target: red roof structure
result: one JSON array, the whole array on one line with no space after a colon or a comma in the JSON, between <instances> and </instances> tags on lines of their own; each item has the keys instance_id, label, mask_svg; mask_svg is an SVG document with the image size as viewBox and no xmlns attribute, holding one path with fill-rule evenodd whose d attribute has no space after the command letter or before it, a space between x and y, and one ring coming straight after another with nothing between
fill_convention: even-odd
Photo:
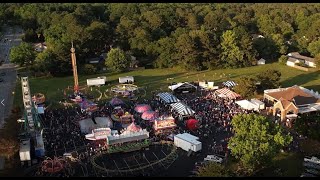
<instances>
[{"instance_id":1,"label":"red roof structure","mask_svg":"<svg viewBox=\"0 0 320 180\"><path fill-rule=\"evenodd\" d=\"M142 128L136 125L135 124L133 121L126 129L126 131L133 132L139 132L141 129Z\"/></svg>"},{"instance_id":2,"label":"red roof structure","mask_svg":"<svg viewBox=\"0 0 320 180\"><path fill-rule=\"evenodd\" d=\"M146 111L142 114L141 118L144 120L156 120L154 119L158 118L158 114L154 111L152 111L148 110L150 111Z\"/></svg>"},{"instance_id":3,"label":"red roof structure","mask_svg":"<svg viewBox=\"0 0 320 180\"><path fill-rule=\"evenodd\" d=\"M152 110L150 105L144 104L138 104L137 106L136 104L135 111L139 113L144 113L146 111Z\"/></svg>"}]
</instances>

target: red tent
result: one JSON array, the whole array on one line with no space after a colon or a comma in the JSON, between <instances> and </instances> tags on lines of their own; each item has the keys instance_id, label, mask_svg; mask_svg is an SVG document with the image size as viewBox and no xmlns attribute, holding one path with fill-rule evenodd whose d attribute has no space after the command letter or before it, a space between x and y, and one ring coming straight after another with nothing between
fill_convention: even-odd
<instances>
[{"instance_id":1,"label":"red tent","mask_svg":"<svg viewBox=\"0 0 320 180\"><path fill-rule=\"evenodd\" d=\"M154 111L152 111L148 110L150 111L146 111L142 114L141 118L144 120L155 120L158 116L158 114Z\"/></svg>"},{"instance_id":2,"label":"red tent","mask_svg":"<svg viewBox=\"0 0 320 180\"><path fill-rule=\"evenodd\" d=\"M186 121L186 125L189 130L196 130L198 127L198 123L199 121L195 119L190 119Z\"/></svg>"},{"instance_id":3,"label":"red tent","mask_svg":"<svg viewBox=\"0 0 320 180\"><path fill-rule=\"evenodd\" d=\"M135 111L139 113L144 113L146 111L152 110L151 109L150 105L144 104L138 104L137 106L136 104Z\"/></svg>"}]
</instances>

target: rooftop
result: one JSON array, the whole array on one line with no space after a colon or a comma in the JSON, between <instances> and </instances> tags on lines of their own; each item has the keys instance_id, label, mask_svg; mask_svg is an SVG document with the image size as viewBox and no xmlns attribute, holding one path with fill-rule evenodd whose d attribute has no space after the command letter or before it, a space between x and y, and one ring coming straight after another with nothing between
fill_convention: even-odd
<instances>
[{"instance_id":1,"label":"rooftop","mask_svg":"<svg viewBox=\"0 0 320 180\"><path fill-rule=\"evenodd\" d=\"M308 93L304 91L297 86L293 86L286 89L282 89L282 90L276 92L272 92L266 93L268 95L278 100L283 99L291 102L295 102L293 103L298 106L301 105L317 103L320 103L320 99L319 99ZM283 102L286 104L288 103Z\"/></svg>"}]
</instances>

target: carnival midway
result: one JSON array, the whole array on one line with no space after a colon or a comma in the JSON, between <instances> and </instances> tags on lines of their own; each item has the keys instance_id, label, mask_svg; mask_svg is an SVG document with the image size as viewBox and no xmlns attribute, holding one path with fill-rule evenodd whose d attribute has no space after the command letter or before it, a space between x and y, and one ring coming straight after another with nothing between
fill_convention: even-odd
<instances>
[{"instance_id":1,"label":"carnival midway","mask_svg":"<svg viewBox=\"0 0 320 180\"><path fill-rule=\"evenodd\" d=\"M207 87L201 87L187 82L170 85L168 91L154 93L150 99L143 98L137 95L143 90L134 84L134 77L130 76L124 77L119 77L119 84L114 86L110 90L113 94L110 101L102 103L97 100L91 100L86 92L79 85L75 49L72 43L71 54L74 82L72 93L63 92L66 98L60 103L64 105L63 109L49 107L44 93L35 93L32 97L29 84L28 77L21 77L24 108L24 117L18 121L25 124L20 137L20 154L21 166L25 168L25 176L57 176L61 177L80 176L92 177L137 176L189 176L195 162L207 157L213 157L220 162L227 162L229 152L228 141L233 134L231 124L232 117L239 113L251 113L255 109L243 109L234 101L240 96L226 87L216 90L218 86L213 86L213 82L208 83ZM87 86L103 85L108 80L105 76L87 80Z\"/></svg>"}]
</instances>

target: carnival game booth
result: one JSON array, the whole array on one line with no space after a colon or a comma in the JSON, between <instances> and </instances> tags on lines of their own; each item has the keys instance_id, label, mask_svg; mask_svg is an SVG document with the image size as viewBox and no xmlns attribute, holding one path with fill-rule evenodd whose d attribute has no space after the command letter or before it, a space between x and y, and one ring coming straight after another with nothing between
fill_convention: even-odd
<instances>
[{"instance_id":1,"label":"carnival game booth","mask_svg":"<svg viewBox=\"0 0 320 180\"><path fill-rule=\"evenodd\" d=\"M175 103L180 101L178 98L170 93L166 92L161 92L163 93L158 93L157 96L158 96L160 101L166 104L170 104Z\"/></svg>"},{"instance_id":2,"label":"carnival game booth","mask_svg":"<svg viewBox=\"0 0 320 180\"><path fill-rule=\"evenodd\" d=\"M231 99L236 99L241 97L240 95L234 92L227 88L221 88L223 89L219 89L214 92L219 96L219 97Z\"/></svg>"},{"instance_id":3,"label":"carnival game booth","mask_svg":"<svg viewBox=\"0 0 320 180\"><path fill-rule=\"evenodd\" d=\"M187 82L182 82L184 83L178 83L174 85L169 86L168 88L172 90L175 93L184 93L195 92L197 89L198 88L194 85Z\"/></svg>"},{"instance_id":4,"label":"carnival game booth","mask_svg":"<svg viewBox=\"0 0 320 180\"><path fill-rule=\"evenodd\" d=\"M156 134L165 133L169 133L169 132L171 133L173 129L175 129L177 125L176 126L175 119L171 116L162 116L158 118L154 121L153 129L154 127L155 133Z\"/></svg>"},{"instance_id":5,"label":"carnival game booth","mask_svg":"<svg viewBox=\"0 0 320 180\"><path fill-rule=\"evenodd\" d=\"M145 129L143 129L137 125L133 122L129 125L129 126L122 131L121 134L115 134L111 136L108 136L108 144L110 145L122 143L137 141L143 140L149 138L149 132Z\"/></svg>"}]
</instances>

